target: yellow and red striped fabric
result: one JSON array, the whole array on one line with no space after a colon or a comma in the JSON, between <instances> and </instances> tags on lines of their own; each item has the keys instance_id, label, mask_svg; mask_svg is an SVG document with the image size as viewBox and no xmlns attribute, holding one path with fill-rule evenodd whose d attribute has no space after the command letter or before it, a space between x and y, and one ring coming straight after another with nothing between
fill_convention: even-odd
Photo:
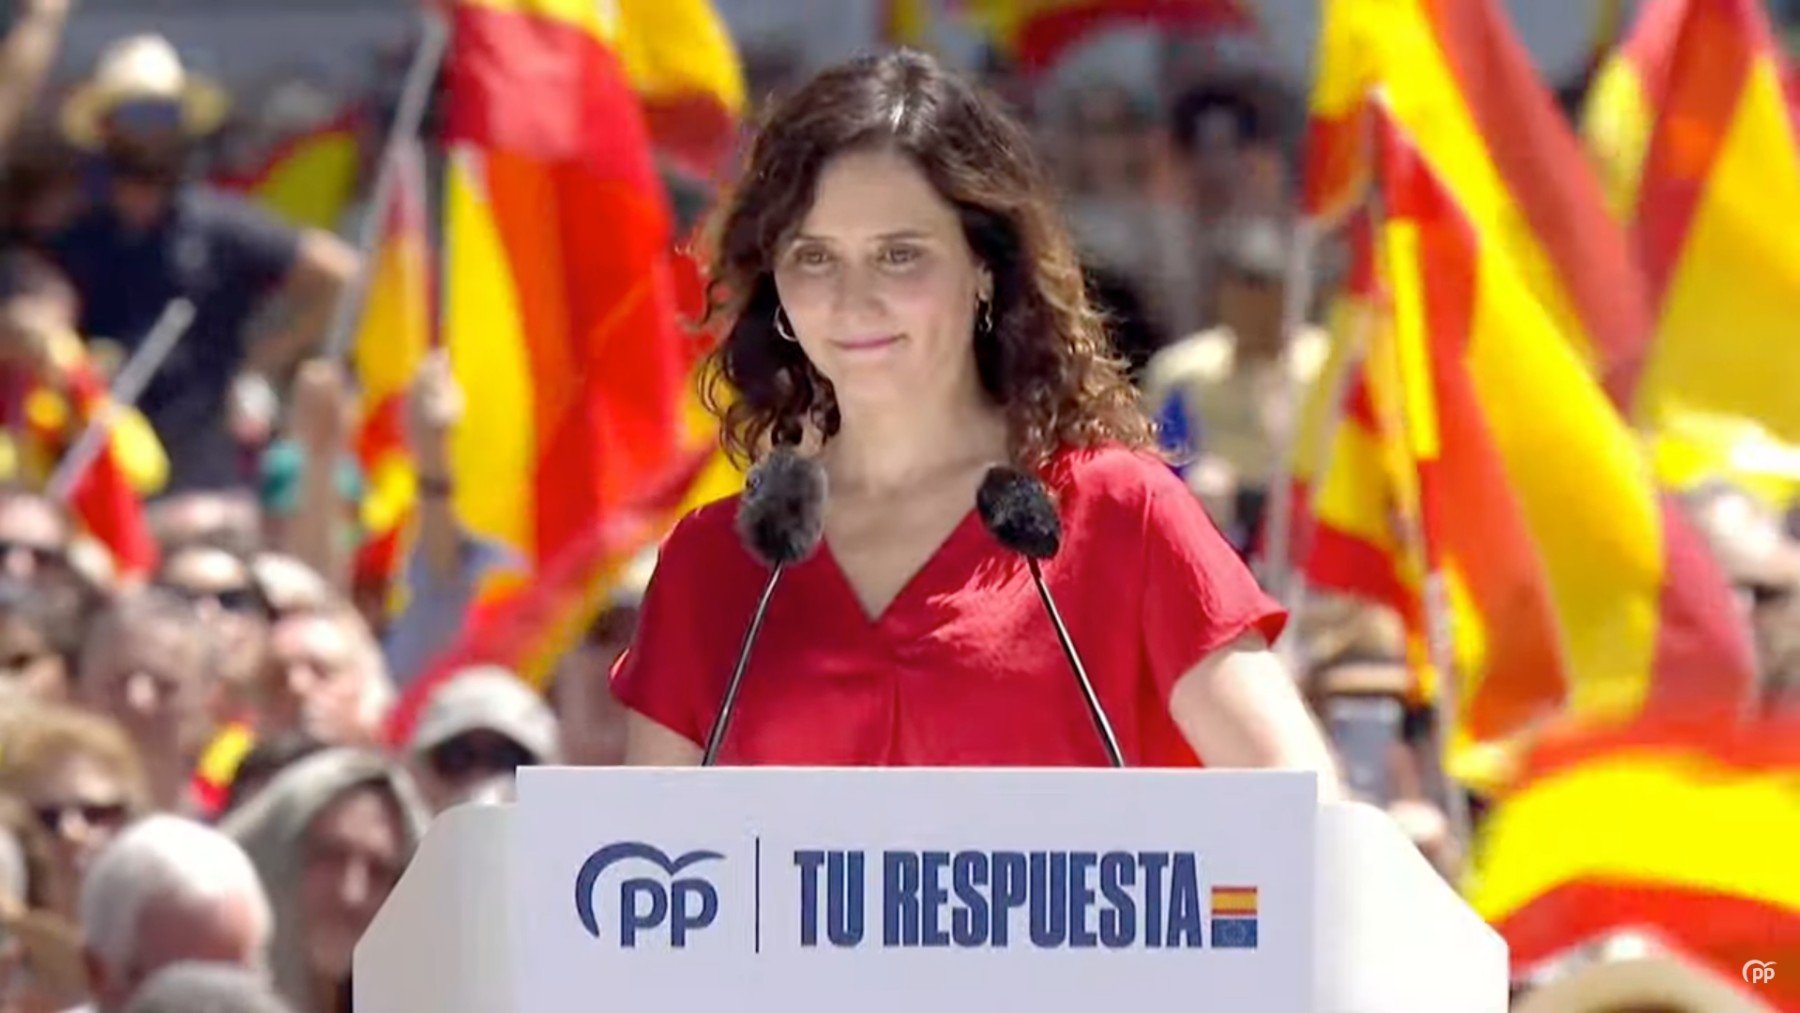
<instances>
[{"instance_id":1,"label":"yellow and red striped fabric","mask_svg":"<svg viewBox=\"0 0 1800 1013\"><path fill-rule=\"evenodd\" d=\"M159 549L150 530L142 500L121 458L122 448L118 435L113 433L74 484L70 502L88 533L107 547L121 576L144 578L154 570L159 560ZM65 386L77 425L69 432L78 434L90 421L107 413L110 397L103 379L85 355L65 367Z\"/></svg>"},{"instance_id":2,"label":"yellow and red striped fabric","mask_svg":"<svg viewBox=\"0 0 1800 1013\"><path fill-rule=\"evenodd\" d=\"M603 602L623 564L661 534L716 440L696 438L689 419L690 373L699 346L679 326L671 213L653 164L648 130L614 45L620 21L587 0L465 0L453 8L455 40L449 66L451 163L447 183L447 298L442 332L457 378L470 397L452 446L458 516L473 533L512 548L532 572L491 576L458 642L408 688L390 719L389 733L402 742L425 699L461 662L497 660L542 686L555 662Z\"/></svg>"},{"instance_id":3,"label":"yellow and red striped fabric","mask_svg":"<svg viewBox=\"0 0 1800 1013\"><path fill-rule=\"evenodd\" d=\"M359 112L348 112L317 127L281 141L258 168L244 174L216 180L221 186L239 191L292 225L330 230L336 229L356 192L362 155L360 145L362 122Z\"/></svg>"},{"instance_id":4,"label":"yellow and red striped fabric","mask_svg":"<svg viewBox=\"0 0 1800 1013\"><path fill-rule=\"evenodd\" d=\"M162 489L168 473L167 454L149 423L134 407L113 413L106 381L76 335L65 331L51 338L50 355L60 376L55 384L17 367L0 367L0 389L5 391L4 423L10 433L0 444L8 480L26 487L42 488L89 424L112 411L108 438L70 488L69 504L85 531L108 550L121 576L143 579L157 566L159 552L148 526L142 499Z\"/></svg>"},{"instance_id":5,"label":"yellow and red striped fabric","mask_svg":"<svg viewBox=\"0 0 1800 1013\"><path fill-rule=\"evenodd\" d=\"M741 63L728 30L708 0L617 0L621 22L615 43L628 77L639 96L654 145L700 176L709 176L718 171L732 153L746 105L746 90Z\"/></svg>"},{"instance_id":6,"label":"yellow and red striped fabric","mask_svg":"<svg viewBox=\"0 0 1800 1013\"><path fill-rule=\"evenodd\" d=\"M1800 147L1784 89L1787 65L1761 4L1755 0L1655 0L1643 8L1631 34L1597 79L1584 118L1590 147L1607 183L1611 205L1626 225L1648 285L1655 331L1632 403L1634 419L1648 430L1661 431L1686 414L1753 419L1787 442L1800 442L1800 400L1793 396L1793 378L1800 375L1800 343L1792 339L1793 308L1800 299L1800 235L1790 225L1800 214Z\"/></svg>"},{"instance_id":7,"label":"yellow and red striped fabric","mask_svg":"<svg viewBox=\"0 0 1800 1013\"><path fill-rule=\"evenodd\" d=\"M1467 885L1468 900L1507 938L1514 969L1522 975L1569 949L1614 930L1651 928L1735 982L1745 959L1771 960L1784 967L1800 960L1800 876L1794 872L1792 843L1800 838L1800 726L1791 719L1738 726L1662 721L1611 729L1559 728L1532 752L1523 775L1488 814ZM1800 977L1777 974L1775 981L1758 987L1755 995L1784 1009L1800 1009Z\"/></svg>"},{"instance_id":8,"label":"yellow and red striped fabric","mask_svg":"<svg viewBox=\"0 0 1800 1013\"><path fill-rule=\"evenodd\" d=\"M1334 573L1351 575L1352 591L1383 592L1418 624L1426 614L1425 595L1442 595L1450 621L1460 705L1452 764L1477 779L1467 747L1520 735L1565 707L1594 719L1619 720L1666 708L1736 712L1748 697L1751 668L1748 643L1725 583L1672 517L1633 436L1521 276L1503 244L1490 242L1384 103L1371 104L1381 215L1371 231L1366 357L1336 442L1341 451L1312 501L1318 522L1308 564L1312 579L1330 587Z\"/></svg>"},{"instance_id":9,"label":"yellow and red striped fabric","mask_svg":"<svg viewBox=\"0 0 1800 1013\"><path fill-rule=\"evenodd\" d=\"M1136 24L1200 31L1251 30L1259 24L1251 8L1241 0L971 0L972 11L1001 51L1029 71L1038 71L1054 64L1067 50L1101 31Z\"/></svg>"},{"instance_id":10,"label":"yellow and red striped fabric","mask_svg":"<svg viewBox=\"0 0 1800 1013\"><path fill-rule=\"evenodd\" d=\"M1305 208L1314 218L1334 219L1347 213L1365 197L1371 176L1369 130L1364 114L1371 89L1382 88L1396 116L1491 245L1506 251L1531 293L1614 396L1631 386L1649 329L1644 291L1623 236L1606 212L1598 182L1576 136L1563 118L1496 0L1326 0L1308 131L1304 188Z\"/></svg>"},{"instance_id":11,"label":"yellow and red striped fabric","mask_svg":"<svg viewBox=\"0 0 1800 1013\"><path fill-rule=\"evenodd\" d=\"M449 76L448 262L444 338L460 383L473 394L453 447L459 515L472 529L541 564L578 540L611 509L641 494L666 471L679 449L688 352L677 322L670 265L671 222L641 113L611 41L616 24L602 24L600 8L582 0L484 0L457 4Z\"/></svg>"},{"instance_id":12,"label":"yellow and red striped fabric","mask_svg":"<svg viewBox=\"0 0 1800 1013\"><path fill-rule=\"evenodd\" d=\"M398 561L402 532L416 504L417 479L405 433L407 394L432 343L435 329L432 257L427 230L427 206L424 150L415 142L402 151L390 205L382 213L386 216L351 357L363 397L364 416L356 439L356 451L367 481L362 510L364 541L355 562L359 583L385 580L393 575Z\"/></svg>"}]
</instances>

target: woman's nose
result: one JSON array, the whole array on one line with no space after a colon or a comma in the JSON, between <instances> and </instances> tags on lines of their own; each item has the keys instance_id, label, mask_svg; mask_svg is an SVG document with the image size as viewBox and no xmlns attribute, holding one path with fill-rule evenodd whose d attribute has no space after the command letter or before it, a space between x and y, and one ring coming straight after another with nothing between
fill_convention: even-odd
<instances>
[{"instance_id":1,"label":"woman's nose","mask_svg":"<svg viewBox=\"0 0 1800 1013\"><path fill-rule=\"evenodd\" d=\"M877 280L873 271L864 266L851 264L839 272L835 294L836 308L840 313L851 312L861 312L879 304Z\"/></svg>"}]
</instances>

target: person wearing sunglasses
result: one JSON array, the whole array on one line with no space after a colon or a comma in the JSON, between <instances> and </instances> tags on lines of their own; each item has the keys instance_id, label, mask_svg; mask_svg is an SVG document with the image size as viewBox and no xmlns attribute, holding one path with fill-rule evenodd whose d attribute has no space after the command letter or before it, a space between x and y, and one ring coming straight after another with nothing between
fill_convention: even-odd
<instances>
[{"instance_id":1,"label":"person wearing sunglasses","mask_svg":"<svg viewBox=\"0 0 1800 1013\"><path fill-rule=\"evenodd\" d=\"M409 747L410 761L422 794L435 814L463 802L497 782L509 789L518 767L560 762L558 720L544 699L509 670L496 666L475 666L459 672L434 691L423 712Z\"/></svg>"},{"instance_id":2,"label":"person wearing sunglasses","mask_svg":"<svg viewBox=\"0 0 1800 1013\"><path fill-rule=\"evenodd\" d=\"M216 720L223 724L247 717L255 685L265 654L274 611L247 558L221 546L201 543L188 545L167 552L154 584L191 606L203 627L217 662Z\"/></svg>"},{"instance_id":3,"label":"person wearing sunglasses","mask_svg":"<svg viewBox=\"0 0 1800 1013\"><path fill-rule=\"evenodd\" d=\"M15 580L33 584L41 584L67 574L70 564L70 543L72 539L72 524L67 512L41 495L14 488L0 490L0 574Z\"/></svg>"},{"instance_id":4,"label":"person wearing sunglasses","mask_svg":"<svg viewBox=\"0 0 1800 1013\"><path fill-rule=\"evenodd\" d=\"M22 800L47 837L49 858L40 895L45 909L71 921L76 919L81 882L98 854L125 826L148 809L148 795L140 761L129 736L116 722L73 706L35 705L13 712L0 730L0 791Z\"/></svg>"},{"instance_id":5,"label":"person wearing sunglasses","mask_svg":"<svg viewBox=\"0 0 1800 1013\"><path fill-rule=\"evenodd\" d=\"M195 155L226 119L229 103L221 88L189 70L169 40L149 33L120 39L103 50L89 78L72 90L62 109L61 128L71 143L94 159L94 206L53 239L50 247L82 297L81 333L114 341L128 354L136 350L173 302L186 298L196 310L191 324L154 376L138 403L170 455L169 491L247 489L253 480L237 440L266 427L276 407L268 402L268 378L282 376L320 344L340 294L359 269L358 254L324 229L295 230L243 198L201 182ZM249 323L271 305L283 309L270 332L252 345Z\"/></svg>"}]
</instances>

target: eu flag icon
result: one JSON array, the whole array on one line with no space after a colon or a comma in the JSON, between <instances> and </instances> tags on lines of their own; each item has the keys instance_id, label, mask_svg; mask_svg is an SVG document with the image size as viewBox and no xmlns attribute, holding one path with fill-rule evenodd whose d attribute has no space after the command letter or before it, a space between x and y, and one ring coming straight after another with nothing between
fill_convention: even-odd
<instances>
[{"instance_id":1,"label":"eu flag icon","mask_svg":"<svg viewBox=\"0 0 1800 1013\"><path fill-rule=\"evenodd\" d=\"M1253 918L1215 918L1212 922L1212 946L1217 949L1255 949L1257 945L1257 920Z\"/></svg>"}]
</instances>

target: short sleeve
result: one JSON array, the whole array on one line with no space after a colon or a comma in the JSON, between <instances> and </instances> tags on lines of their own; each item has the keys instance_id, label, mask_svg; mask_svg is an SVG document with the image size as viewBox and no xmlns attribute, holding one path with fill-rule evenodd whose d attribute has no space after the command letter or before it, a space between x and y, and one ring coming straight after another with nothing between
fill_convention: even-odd
<instances>
[{"instance_id":1,"label":"short sleeve","mask_svg":"<svg viewBox=\"0 0 1800 1013\"><path fill-rule=\"evenodd\" d=\"M1144 565L1143 630L1151 675L1165 700L1178 680L1205 657L1252 630L1273 644L1288 619L1285 610L1260 587L1245 564L1220 533L1200 503L1171 472L1156 468L1146 483L1143 522Z\"/></svg>"},{"instance_id":2,"label":"short sleeve","mask_svg":"<svg viewBox=\"0 0 1800 1013\"><path fill-rule=\"evenodd\" d=\"M615 697L627 707L700 744L704 735L701 701L710 669L705 660L700 579L696 572L695 518L691 515L677 524L659 551L657 561L645 591L634 638L613 669L612 684Z\"/></svg>"},{"instance_id":3,"label":"short sleeve","mask_svg":"<svg viewBox=\"0 0 1800 1013\"><path fill-rule=\"evenodd\" d=\"M264 293L281 284L293 269L299 257L300 232L247 201L218 198L206 203L205 221L217 254L213 263L229 274L234 286L249 292Z\"/></svg>"}]
</instances>

